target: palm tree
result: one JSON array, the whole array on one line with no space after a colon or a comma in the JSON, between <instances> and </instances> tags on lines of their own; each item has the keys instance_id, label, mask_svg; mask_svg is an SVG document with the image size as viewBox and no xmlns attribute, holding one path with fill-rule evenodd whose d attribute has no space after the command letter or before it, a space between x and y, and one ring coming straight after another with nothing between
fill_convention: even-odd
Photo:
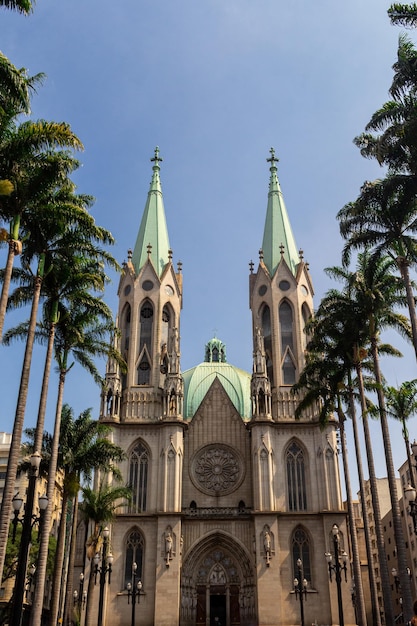
<instances>
[{"instance_id":1,"label":"palm tree","mask_svg":"<svg viewBox=\"0 0 417 626\"><path fill-rule=\"evenodd\" d=\"M373 114L363 133L355 138L354 142L360 149L362 156L376 159L380 165L387 165L390 173L396 174L401 173L416 176L417 172L417 144L416 140L417 118L416 106L417 90L416 63L416 51L413 45L405 36L400 36L397 62L393 65L394 73L393 81L389 91L392 98Z\"/></svg>"},{"instance_id":2,"label":"palm tree","mask_svg":"<svg viewBox=\"0 0 417 626\"><path fill-rule=\"evenodd\" d=\"M388 15L390 19L392 24L398 25L409 26L413 27L417 26L417 4L405 4L393 3L388 10Z\"/></svg>"},{"instance_id":3,"label":"palm tree","mask_svg":"<svg viewBox=\"0 0 417 626\"><path fill-rule=\"evenodd\" d=\"M67 581L66 589L67 605L69 597L72 604L72 573L75 555L75 534L77 525L78 509L78 495L81 488L81 481L89 482L92 478L92 470L98 470L113 473L116 478L121 474L114 463L122 461L125 455L123 450L108 440L107 436L111 430L109 426L95 420L91 417L91 409L84 410L75 420L72 409L65 403L62 411L58 461L57 466L63 474L63 485L61 523L59 527L52 596L51 619L52 623L56 623L56 615L58 611L58 600L60 596L61 579L66 577L63 572L64 550L69 550L68 570L70 574ZM70 501L72 505L71 539L69 547L65 547L67 512ZM29 443L26 447L29 452L35 452L34 442L36 431L32 429L29 433ZM52 442L52 437L48 436L47 440ZM50 457L50 448L46 455ZM64 623L68 622L64 617Z\"/></svg>"},{"instance_id":4,"label":"palm tree","mask_svg":"<svg viewBox=\"0 0 417 626\"><path fill-rule=\"evenodd\" d=\"M401 175L392 175L383 180L378 180L372 183L367 183L362 187L360 195L355 201L344 206L339 212L337 216L340 223L340 231L343 237L347 240L343 252L343 259L346 264L349 260L351 251L372 248L374 255L378 257L389 255L395 262L399 270L406 292L406 299L412 330L414 350L417 358L417 318L415 306L414 286L410 276L409 267L417 263L417 220L416 181L413 177Z\"/></svg>"},{"instance_id":5,"label":"palm tree","mask_svg":"<svg viewBox=\"0 0 417 626\"><path fill-rule=\"evenodd\" d=\"M351 281L354 297L362 313L362 319L367 329L373 366L373 373L375 378L380 420L390 493L394 532L397 548L397 554L403 598L403 610L407 619L412 616L412 601L410 583L407 574L406 552L398 500L397 486L383 389L383 380L380 364L380 336L382 331L388 328L394 328L404 336L409 337L411 333L410 326L407 319L395 310L405 302L402 293L403 287L401 279L392 274L394 263L389 257L375 257L365 252L358 255L357 271L351 275ZM382 579L382 586L389 584L389 580ZM375 511L375 526L380 524Z\"/></svg>"},{"instance_id":6,"label":"palm tree","mask_svg":"<svg viewBox=\"0 0 417 626\"><path fill-rule=\"evenodd\" d=\"M35 90L36 85L41 84L44 79L44 74L40 73L32 77L28 77L25 69L17 69L5 55L0 52L0 126L3 126L3 118L8 118L10 113L13 111L16 117L19 113L29 114L30 110L30 100L31 92Z\"/></svg>"},{"instance_id":7,"label":"palm tree","mask_svg":"<svg viewBox=\"0 0 417 626\"><path fill-rule=\"evenodd\" d=\"M123 362L119 354L108 340L114 329L111 312L109 308L97 299L97 306L75 306L70 302L66 312L60 318L56 326L55 347L55 355L58 365L59 377L55 416L55 423L47 489L49 504L45 513L45 521L44 528L48 528L51 522L52 502L54 492L58 459L60 427L66 376L74 364L69 362L71 354L91 375L97 383L103 384L94 360L102 356L111 356L120 362L123 367ZM40 623L41 618L45 580L47 553L47 532L41 534L41 539L37 575L37 585L31 615L31 626Z\"/></svg>"},{"instance_id":8,"label":"palm tree","mask_svg":"<svg viewBox=\"0 0 417 626\"><path fill-rule=\"evenodd\" d=\"M354 357L357 353L356 346L364 340L360 336L360 328L356 322L355 303L347 295L332 289L323 299L315 317L306 330L312 337L308 344L307 363L294 390L302 390L303 396L296 410L296 417L302 414L305 407L318 402L320 407L319 418L322 424L326 423L329 416L336 412L339 419L346 490L353 561L353 568L356 592L358 624L366 624L366 618L357 534L356 532L345 438L345 415L342 404L347 406L353 423L357 464L364 523L365 541L368 563L372 563L372 556L369 523L366 513L364 482L353 389L351 378L351 371L354 366ZM374 625L381 625L376 581L374 569L370 566L369 575L373 620ZM359 390L364 397L364 384Z\"/></svg>"},{"instance_id":9,"label":"palm tree","mask_svg":"<svg viewBox=\"0 0 417 626\"><path fill-rule=\"evenodd\" d=\"M126 501L130 501L132 496L131 489L127 487L110 485L105 476L100 481L97 489L83 488L83 503L80 505L85 518L93 523L93 528L91 536L88 540L87 555L91 562L90 573L88 584L85 626L92 626L92 604L91 600L94 585L93 581L94 577L94 570L92 566L93 558L99 550L101 543L101 534L104 524L111 522L114 518L118 508L124 505Z\"/></svg>"},{"instance_id":10,"label":"palm tree","mask_svg":"<svg viewBox=\"0 0 417 626\"><path fill-rule=\"evenodd\" d=\"M33 11L33 3L29 0L0 0L0 5L10 9L15 10L23 14L27 15Z\"/></svg>"},{"instance_id":11,"label":"palm tree","mask_svg":"<svg viewBox=\"0 0 417 626\"><path fill-rule=\"evenodd\" d=\"M62 183L76 166L76 162L67 153L57 150L60 148L78 150L83 148L82 144L67 124L42 121L35 122L29 121L16 126L13 111L8 120L3 119L0 128L0 179L9 180L13 187L12 194L0 197L0 217L9 225L8 252L0 301L0 340L2 334L14 257L22 252L22 242L20 238L21 225L28 233L30 229L25 221L26 213L30 207L32 212L44 204L45 194L57 185L58 181Z\"/></svg>"},{"instance_id":12,"label":"palm tree","mask_svg":"<svg viewBox=\"0 0 417 626\"><path fill-rule=\"evenodd\" d=\"M410 450L410 442L406 423L412 415L417 414L417 379L403 382L398 388L391 386L385 387L386 409L387 416L395 419L401 422L402 426L402 432L406 449L407 458L410 476L410 483L414 488L416 487L413 467Z\"/></svg>"},{"instance_id":13,"label":"palm tree","mask_svg":"<svg viewBox=\"0 0 417 626\"><path fill-rule=\"evenodd\" d=\"M17 403L10 451L0 515L0 574L4 566L5 543L7 536L15 478L19 457L28 390L31 361L35 336L38 308L44 276L50 271L60 258L69 267L73 267L76 259L83 255L98 259L113 260L110 255L94 245L96 241L112 242L112 236L104 229L97 227L84 205L92 200L87 196L74 196L74 185L66 180L57 190L47 188L44 195L38 200L37 209L42 200L42 211L28 212L28 217L33 216L28 222L31 226L31 235L23 252L22 258L29 274L32 259L38 258L36 274L32 276L33 286L30 321L27 327L26 344ZM26 299L22 298L22 290L18 288L11 300L18 303L27 302L27 289L22 289ZM37 443L40 445L43 429L43 422L39 426ZM64 161L69 161L64 154Z\"/></svg>"}]
</instances>

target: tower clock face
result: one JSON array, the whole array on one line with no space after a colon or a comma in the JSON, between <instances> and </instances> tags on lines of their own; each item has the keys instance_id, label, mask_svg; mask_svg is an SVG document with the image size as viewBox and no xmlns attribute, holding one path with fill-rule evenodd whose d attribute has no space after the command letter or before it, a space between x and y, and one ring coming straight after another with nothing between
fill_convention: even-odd
<instances>
[{"instance_id":1,"label":"tower clock face","mask_svg":"<svg viewBox=\"0 0 417 626\"><path fill-rule=\"evenodd\" d=\"M308 296L308 290L306 286L304 285L302 285L301 288L301 293L306 296L307 294Z\"/></svg>"},{"instance_id":2,"label":"tower clock face","mask_svg":"<svg viewBox=\"0 0 417 626\"><path fill-rule=\"evenodd\" d=\"M174 294L174 290L173 289L171 286L167 285L165 288L165 292L168 296L172 296Z\"/></svg>"}]
</instances>

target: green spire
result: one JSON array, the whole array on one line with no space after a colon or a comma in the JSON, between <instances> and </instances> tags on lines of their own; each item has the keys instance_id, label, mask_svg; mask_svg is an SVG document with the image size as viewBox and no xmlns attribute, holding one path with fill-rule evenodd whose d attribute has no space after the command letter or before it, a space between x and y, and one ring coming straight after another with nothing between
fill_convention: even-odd
<instances>
[{"instance_id":1,"label":"green spire","mask_svg":"<svg viewBox=\"0 0 417 626\"><path fill-rule=\"evenodd\" d=\"M296 268L299 262L299 256L278 179L276 163L279 162L272 147L270 150L271 157L266 160L271 163L267 212L265 224L262 248L263 256L263 260L271 276L274 274L282 256L283 256L293 274L296 274Z\"/></svg>"},{"instance_id":2,"label":"green spire","mask_svg":"<svg viewBox=\"0 0 417 626\"><path fill-rule=\"evenodd\" d=\"M154 156L151 160L153 163L153 173L149 191L138 234L132 257L132 262L135 268L136 274L138 274L150 255L158 275L161 276L163 269L170 259L171 255L161 187L159 174L160 168L159 163L163 160L159 155L159 148L156 146Z\"/></svg>"}]
</instances>

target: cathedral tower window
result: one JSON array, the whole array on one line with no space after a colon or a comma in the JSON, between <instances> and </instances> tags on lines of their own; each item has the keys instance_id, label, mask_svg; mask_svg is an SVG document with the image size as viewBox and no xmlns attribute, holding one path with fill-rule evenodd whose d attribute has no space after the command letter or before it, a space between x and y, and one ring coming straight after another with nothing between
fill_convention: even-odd
<instances>
[{"instance_id":1,"label":"cathedral tower window","mask_svg":"<svg viewBox=\"0 0 417 626\"><path fill-rule=\"evenodd\" d=\"M303 303L301 310L303 322L303 335L302 340L304 349L305 349L310 339L310 337L305 331L307 323L310 321L311 317L311 313L306 303Z\"/></svg>"},{"instance_id":2,"label":"cathedral tower window","mask_svg":"<svg viewBox=\"0 0 417 626\"><path fill-rule=\"evenodd\" d=\"M310 548L309 539L307 534L302 527L297 527L294 532L292 538L292 554L293 574L294 578L298 576L297 560L301 558L304 576L311 585L312 580L311 571L311 567Z\"/></svg>"},{"instance_id":3,"label":"cathedral tower window","mask_svg":"<svg viewBox=\"0 0 417 626\"><path fill-rule=\"evenodd\" d=\"M294 346L293 317L293 311L288 301L283 301L279 308L279 317L281 340L282 368L283 378L283 384L287 385L291 385L295 383L295 365L293 360Z\"/></svg>"},{"instance_id":4,"label":"cathedral tower window","mask_svg":"<svg viewBox=\"0 0 417 626\"><path fill-rule=\"evenodd\" d=\"M272 355L272 343L271 320L270 309L266 304L262 310L261 317L262 329L264 340L264 346L266 358L267 374L272 387L274 383L274 377Z\"/></svg>"},{"instance_id":5,"label":"cathedral tower window","mask_svg":"<svg viewBox=\"0 0 417 626\"><path fill-rule=\"evenodd\" d=\"M302 449L296 442L292 442L288 448L286 454L287 487L288 491L288 507L290 511L304 511L307 507L306 484L305 467L304 454Z\"/></svg>"},{"instance_id":6,"label":"cathedral tower window","mask_svg":"<svg viewBox=\"0 0 417 626\"><path fill-rule=\"evenodd\" d=\"M124 587L125 589L128 583L133 583L132 576L133 563L137 564L137 570L136 574L137 580L143 580L144 545L144 541L141 534L138 530L134 530L129 533L126 541L125 556L125 564Z\"/></svg>"},{"instance_id":7,"label":"cathedral tower window","mask_svg":"<svg viewBox=\"0 0 417 626\"><path fill-rule=\"evenodd\" d=\"M152 305L149 301L145 301L142 305L140 311L140 330L139 353L139 360L137 380L137 385L145 385L150 384L151 367L149 355L152 354L152 343L153 323L154 313Z\"/></svg>"},{"instance_id":8,"label":"cathedral tower window","mask_svg":"<svg viewBox=\"0 0 417 626\"><path fill-rule=\"evenodd\" d=\"M135 447L130 454L129 463L129 484L132 490L131 512L136 513L140 513L146 511L147 501L147 491L149 460L149 452L140 441Z\"/></svg>"},{"instance_id":9,"label":"cathedral tower window","mask_svg":"<svg viewBox=\"0 0 417 626\"><path fill-rule=\"evenodd\" d=\"M146 346L149 352L151 352L152 344L153 316L154 315L153 308L150 302L146 301L142 306L140 312L140 332L139 353L142 353L144 347Z\"/></svg>"},{"instance_id":10,"label":"cathedral tower window","mask_svg":"<svg viewBox=\"0 0 417 626\"><path fill-rule=\"evenodd\" d=\"M131 307L127 303L123 310L122 317L122 321L121 328L122 332L121 349L123 356L126 358L129 348L130 341L131 323Z\"/></svg>"}]
</instances>

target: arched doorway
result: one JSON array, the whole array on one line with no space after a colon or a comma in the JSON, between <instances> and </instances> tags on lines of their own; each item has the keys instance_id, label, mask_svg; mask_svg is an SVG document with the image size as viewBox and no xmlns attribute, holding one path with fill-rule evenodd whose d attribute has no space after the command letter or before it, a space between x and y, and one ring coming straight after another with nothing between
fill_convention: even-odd
<instances>
[{"instance_id":1,"label":"arched doorway","mask_svg":"<svg viewBox=\"0 0 417 626\"><path fill-rule=\"evenodd\" d=\"M222 533L216 532L202 539L186 556L182 570L181 587L181 615L180 622L181 626L250 626L256 623L255 614L255 589L253 581L253 570L248 553L234 538Z\"/></svg>"}]
</instances>

